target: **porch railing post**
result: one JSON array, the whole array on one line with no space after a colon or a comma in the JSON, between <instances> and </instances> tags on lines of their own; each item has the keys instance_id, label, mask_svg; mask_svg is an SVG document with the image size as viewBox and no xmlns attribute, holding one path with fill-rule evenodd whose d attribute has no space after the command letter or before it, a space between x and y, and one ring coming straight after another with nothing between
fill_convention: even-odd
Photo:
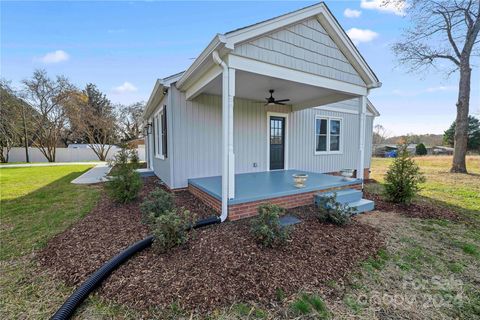
<instances>
[{"instance_id":1,"label":"porch railing post","mask_svg":"<svg viewBox=\"0 0 480 320\"><path fill-rule=\"evenodd\" d=\"M229 114L228 109L229 100L228 95L229 89L229 80L228 69L224 68L222 75L222 204L222 216L226 217L228 214L228 187L229 185L228 180L229 176L228 172L229 162L228 146L229 122Z\"/></svg>"},{"instance_id":2,"label":"porch railing post","mask_svg":"<svg viewBox=\"0 0 480 320\"><path fill-rule=\"evenodd\" d=\"M228 82L228 112L229 116L228 121L228 173L229 176L228 181L228 198L232 200L235 196L235 168L234 141L234 108L235 86L235 69L229 67L228 72L229 77Z\"/></svg>"},{"instance_id":3,"label":"porch railing post","mask_svg":"<svg viewBox=\"0 0 480 320\"><path fill-rule=\"evenodd\" d=\"M362 179L362 188L363 186L364 173L365 163L365 136L366 118L367 98L366 94L360 97L360 110L359 117L360 115L359 135L360 139L359 144L359 158L357 172L357 178Z\"/></svg>"}]
</instances>

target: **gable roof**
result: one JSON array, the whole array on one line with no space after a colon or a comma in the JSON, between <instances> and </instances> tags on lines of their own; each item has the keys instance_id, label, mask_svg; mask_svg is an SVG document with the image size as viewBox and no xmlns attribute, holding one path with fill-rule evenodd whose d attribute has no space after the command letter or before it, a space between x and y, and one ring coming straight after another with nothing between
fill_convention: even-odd
<instances>
[{"instance_id":1,"label":"gable roof","mask_svg":"<svg viewBox=\"0 0 480 320\"><path fill-rule=\"evenodd\" d=\"M218 51L220 55L224 55L230 52L239 44L271 32L312 17L316 17L332 38L342 52L362 78L366 84L368 89L382 86L377 77L341 26L323 1L310 6L279 16L241 28L230 31L224 34L217 34L187 70L183 73L182 77L178 80L177 85L180 89L185 86L187 87L196 80L206 71L213 66L213 61L211 57L213 51Z\"/></svg>"}]
</instances>

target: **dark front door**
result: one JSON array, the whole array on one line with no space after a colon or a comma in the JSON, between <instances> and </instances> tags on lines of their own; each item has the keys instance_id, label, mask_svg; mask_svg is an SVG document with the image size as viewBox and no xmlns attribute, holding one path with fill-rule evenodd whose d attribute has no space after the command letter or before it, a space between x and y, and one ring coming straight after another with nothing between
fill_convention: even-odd
<instances>
[{"instance_id":1,"label":"dark front door","mask_svg":"<svg viewBox=\"0 0 480 320\"><path fill-rule=\"evenodd\" d=\"M284 169L285 147L285 117L271 116L269 121L270 123L270 170Z\"/></svg>"}]
</instances>

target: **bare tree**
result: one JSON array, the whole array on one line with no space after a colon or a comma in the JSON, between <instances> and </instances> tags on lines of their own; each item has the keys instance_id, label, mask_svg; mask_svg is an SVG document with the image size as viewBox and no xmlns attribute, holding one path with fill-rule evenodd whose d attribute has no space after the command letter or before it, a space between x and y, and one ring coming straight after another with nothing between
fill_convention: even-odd
<instances>
[{"instance_id":1,"label":"bare tree","mask_svg":"<svg viewBox=\"0 0 480 320\"><path fill-rule=\"evenodd\" d=\"M389 131L380 124L378 124L374 126L373 137L373 145L385 143L390 134Z\"/></svg>"},{"instance_id":2,"label":"bare tree","mask_svg":"<svg viewBox=\"0 0 480 320\"><path fill-rule=\"evenodd\" d=\"M142 114L145 106L145 102L137 102L127 106L119 105L120 118L119 119L120 131L122 135L122 139L125 141L130 141L136 139L142 138L143 134L142 131L143 125L142 127L143 121Z\"/></svg>"},{"instance_id":3,"label":"bare tree","mask_svg":"<svg viewBox=\"0 0 480 320\"><path fill-rule=\"evenodd\" d=\"M0 143L1 153L0 158L1 162L8 162L9 152L12 147L24 144L26 152L26 161L29 162L28 149L29 136L28 125L32 115L26 112L31 112L31 108L27 110L28 106L19 96L15 89L11 87L10 82L3 79L0 82Z\"/></svg>"},{"instance_id":4,"label":"bare tree","mask_svg":"<svg viewBox=\"0 0 480 320\"><path fill-rule=\"evenodd\" d=\"M55 162L56 148L61 139L61 135L67 121L65 104L74 88L66 78L62 76L58 76L55 80L50 79L45 70L36 70L31 79L23 80L24 87L23 91L23 95L29 104L38 112L37 116L33 117L33 124L35 127L33 133L33 146L38 147L39 149L49 162Z\"/></svg>"},{"instance_id":5,"label":"bare tree","mask_svg":"<svg viewBox=\"0 0 480 320\"><path fill-rule=\"evenodd\" d=\"M72 135L77 140L84 141L88 143L91 148L101 161L105 161L112 146L116 141L117 121L113 106L109 99L93 84L87 84L86 88L81 92L77 92L71 96L73 99L69 101L70 109L69 116Z\"/></svg>"},{"instance_id":6,"label":"bare tree","mask_svg":"<svg viewBox=\"0 0 480 320\"><path fill-rule=\"evenodd\" d=\"M472 68L470 62L471 56L477 54L474 48L478 42L477 38L480 30L480 1L476 0L409 0L406 12L413 24L406 30L403 36L403 41L393 44L393 51L398 56L400 63L410 65L412 71L422 72L425 68L433 67L444 72L448 75L459 72L459 76L456 124L455 140L454 147L455 148L451 171L455 173L467 173L466 160L469 106L470 102L470 89ZM387 0L384 2L393 3L404 8L405 0ZM448 62L450 67L444 70L441 61Z\"/></svg>"}]
</instances>

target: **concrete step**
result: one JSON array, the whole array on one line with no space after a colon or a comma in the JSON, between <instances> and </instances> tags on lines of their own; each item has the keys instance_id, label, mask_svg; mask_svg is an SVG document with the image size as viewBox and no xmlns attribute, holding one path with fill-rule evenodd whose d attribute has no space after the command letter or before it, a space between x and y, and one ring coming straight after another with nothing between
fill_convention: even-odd
<instances>
[{"instance_id":1,"label":"concrete step","mask_svg":"<svg viewBox=\"0 0 480 320\"><path fill-rule=\"evenodd\" d=\"M356 209L358 211L354 212L357 214L374 210L374 201L369 200L365 199L361 199L361 200L349 203L347 204L351 207Z\"/></svg>"},{"instance_id":2,"label":"concrete step","mask_svg":"<svg viewBox=\"0 0 480 320\"><path fill-rule=\"evenodd\" d=\"M363 194L362 191L353 189L343 189L345 190L340 190L336 192L328 192L316 194L314 198L315 204L318 206L323 198L328 197L334 196L335 194L336 193L336 201L340 203L345 204L358 201L362 199Z\"/></svg>"}]
</instances>

